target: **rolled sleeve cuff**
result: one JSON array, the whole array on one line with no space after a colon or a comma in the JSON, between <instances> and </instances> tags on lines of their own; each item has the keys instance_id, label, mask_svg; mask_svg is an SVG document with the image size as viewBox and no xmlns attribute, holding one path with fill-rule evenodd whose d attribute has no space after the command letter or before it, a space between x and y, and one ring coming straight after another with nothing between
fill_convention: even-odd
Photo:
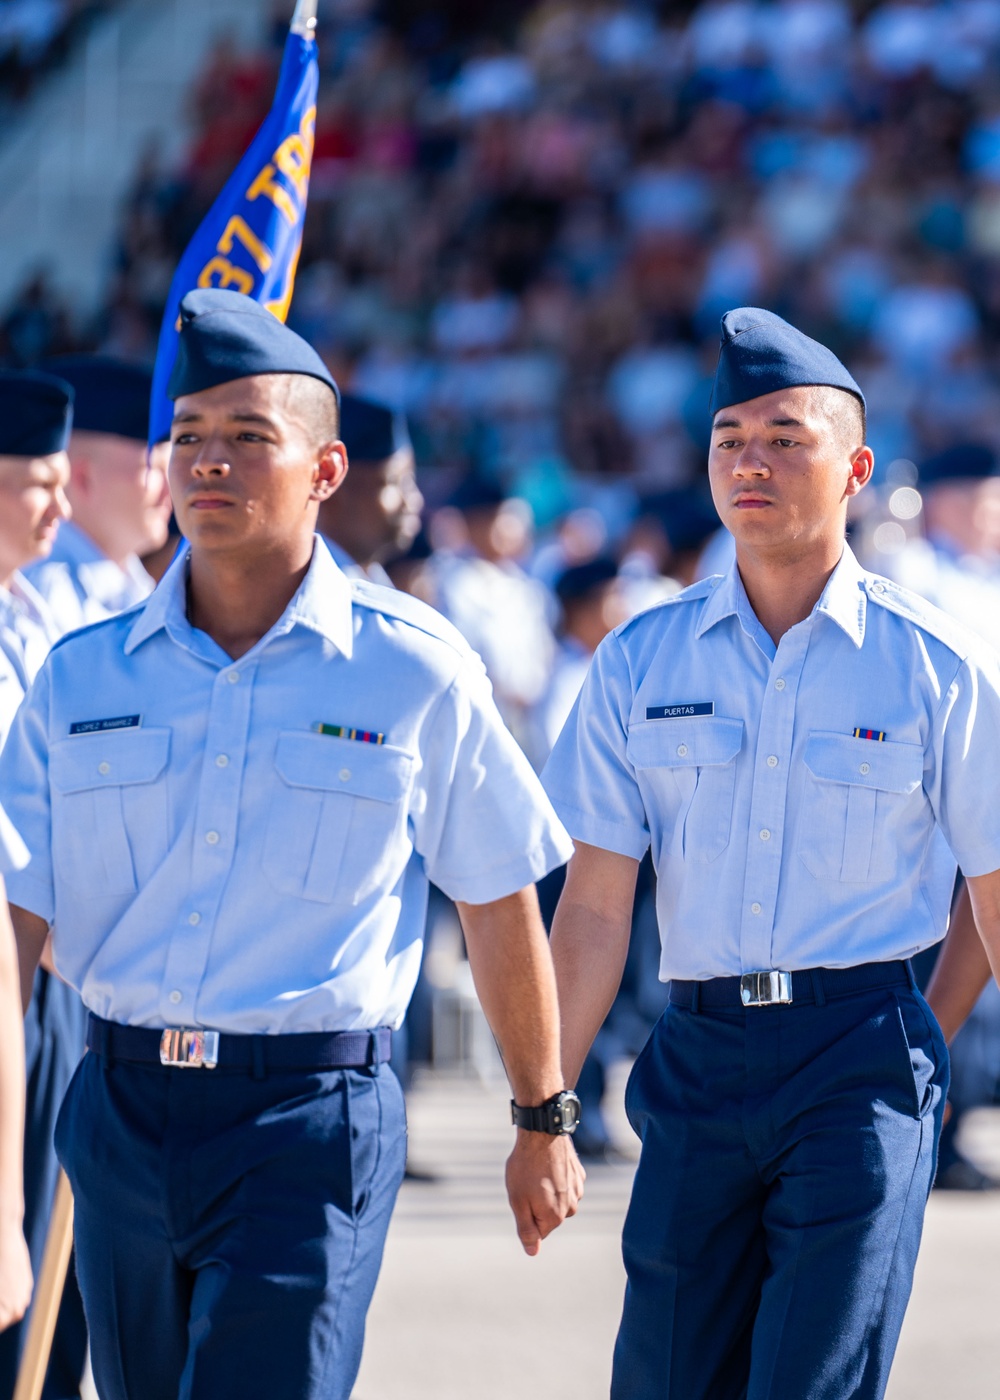
<instances>
[{"instance_id":1,"label":"rolled sleeve cuff","mask_svg":"<svg viewBox=\"0 0 1000 1400\"><path fill-rule=\"evenodd\" d=\"M558 816L574 840L638 860L642 859L649 847L650 839L648 831L606 820L572 806L550 791L549 796Z\"/></svg>"},{"instance_id":2,"label":"rolled sleeve cuff","mask_svg":"<svg viewBox=\"0 0 1000 1400\"><path fill-rule=\"evenodd\" d=\"M52 889L47 883L32 876L28 870L21 870L6 876L7 897L10 902L45 920L51 926L54 916L54 897Z\"/></svg>"},{"instance_id":3,"label":"rolled sleeve cuff","mask_svg":"<svg viewBox=\"0 0 1000 1400\"><path fill-rule=\"evenodd\" d=\"M994 842L966 850L957 850L953 848L953 854L964 876L973 878L1000 870L1000 843Z\"/></svg>"},{"instance_id":4,"label":"rolled sleeve cuff","mask_svg":"<svg viewBox=\"0 0 1000 1400\"><path fill-rule=\"evenodd\" d=\"M534 883L569 860L573 853L573 843L564 832L547 839L517 858L491 870L472 875L465 872L454 877L439 871L430 872L432 879L452 901L473 904L484 904L506 897Z\"/></svg>"}]
</instances>

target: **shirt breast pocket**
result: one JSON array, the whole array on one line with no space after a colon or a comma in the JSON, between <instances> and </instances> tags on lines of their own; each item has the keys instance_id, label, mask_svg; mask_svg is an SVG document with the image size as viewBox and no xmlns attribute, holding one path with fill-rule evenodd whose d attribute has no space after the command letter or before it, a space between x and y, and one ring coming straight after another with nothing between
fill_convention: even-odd
<instances>
[{"instance_id":1,"label":"shirt breast pocket","mask_svg":"<svg viewBox=\"0 0 1000 1400\"><path fill-rule=\"evenodd\" d=\"M866 740L847 735L815 732L808 737L803 755L807 772L798 840L799 857L816 878L863 884L890 878L894 872L899 826L913 794L922 786L924 754L921 744Z\"/></svg>"},{"instance_id":2,"label":"shirt breast pocket","mask_svg":"<svg viewBox=\"0 0 1000 1400\"><path fill-rule=\"evenodd\" d=\"M131 729L77 736L54 743L49 754L49 775L52 792L52 838L55 873L84 898L131 894L149 880L169 850L169 811L165 772L170 752L170 729Z\"/></svg>"},{"instance_id":3,"label":"shirt breast pocket","mask_svg":"<svg viewBox=\"0 0 1000 1400\"><path fill-rule=\"evenodd\" d=\"M401 862L405 849L406 797L412 782L413 755L400 748L296 732L279 734L273 763L277 774L276 792L269 811L263 851L263 871L281 893L319 902L355 905L391 879L395 862Z\"/></svg>"},{"instance_id":4,"label":"shirt breast pocket","mask_svg":"<svg viewBox=\"0 0 1000 1400\"><path fill-rule=\"evenodd\" d=\"M637 773L647 806L647 820L652 831L657 818L662 825L666 853L696 862L711 862L729 845L733 815L737 757L743 745L743 720L707 716L681 720L639 722L629 727L627 757Z\"/></svg>"}]
</instances>

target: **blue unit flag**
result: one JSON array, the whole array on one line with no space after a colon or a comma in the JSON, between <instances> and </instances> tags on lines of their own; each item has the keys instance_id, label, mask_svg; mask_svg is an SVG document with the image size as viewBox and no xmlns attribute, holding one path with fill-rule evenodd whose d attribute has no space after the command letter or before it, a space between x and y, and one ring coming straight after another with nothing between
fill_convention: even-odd
<instances>
[{"instance_id":1,"label":"blue unit flag","mask_svg":"<svg viewBox=\"0 0 1000 1400\"><path fill-rule=\"evenodd\" d=\"M315 37L315 0L299 0L288 36L273 104L256 136L186 248L172 281L159 337L151 398L149 440L152 444L168 436L174 410L166 391L177 350L179 306L184 294L197 287L225 287L254 297L283 322L287 317L302 240L314 140L318 75Z\"/></svg>"}]
</instances>

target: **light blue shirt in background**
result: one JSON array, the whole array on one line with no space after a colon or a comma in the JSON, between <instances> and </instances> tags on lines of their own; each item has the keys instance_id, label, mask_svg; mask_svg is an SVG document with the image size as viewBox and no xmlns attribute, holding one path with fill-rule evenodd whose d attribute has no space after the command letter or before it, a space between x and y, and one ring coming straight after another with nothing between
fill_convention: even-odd
<instances>
[{"instance_id":1,"label":"light blue shirt in background","mask_svg":"<svg viewBox=\"0 0 1000 1400\"><path fill-rule=\"evenodd\" d=\"M322 545L283 617L250 652L234 661L185 617L186 550L147 603L57 643L23 706L0 761L0 789L32 855L29 868L9 881L10 899L52 922L55 965L92 1011L111 1020L141 1026L200 1026L241 1034L365 1028L400 1022L418 974L429 878L454 899L480 904L512 893L567 860L572 848L533 772L499 719L481 663L450 625L424 604L374 584L347 580ZM384 734L381 744L315 732L318 723Z\"/></svg>"},{"instance_id":2,"label":"light blue shirt in background","mask_svg":"<svg viewBox=\"0 0 1000 1400\"><path fill-rule=\"evenodd\" d=\"M972 877L1000 868L1000 674L995 654L930 605L894 584L865 573L848 547L811 615L784 634L777 648L751 609L735 563L726 576L709 578L618 628L599 648L584 688L542 776L557 811L575 839L639 859L651 844L658 880L657 907L662 946L661 978L700 979L758 970L839 967L906 957L939 940L946 930L957 861ZM884 741L853 736L855 728L884 733Z\"/></svg>"},{"instance_id":3,"label":"light blue shirt in background","mask_svg":"<svg viewBox=\"0 0 1000 1400\"><path fill-rule=\"evenodd\" d=\"M21 573L15 571L9 588L0 587L0 748L4 742L22 699L58 635L54 622L44 601Z\"/></svg>"},{"instance_id":4,"label":"light blue shirt in background","mask_svg":"<svg viewBox=\"0 0 1000 1400\"><path fill-rule=\"evenodd\" d=\"M42 596L50 609L60 636L130 608L148 596L155 583L142 566L137 556L130 557L125 568L108 558L87 535L70 521L62 521L50 556L26 569L26 576Z\"/></svg>"}]
</instances>

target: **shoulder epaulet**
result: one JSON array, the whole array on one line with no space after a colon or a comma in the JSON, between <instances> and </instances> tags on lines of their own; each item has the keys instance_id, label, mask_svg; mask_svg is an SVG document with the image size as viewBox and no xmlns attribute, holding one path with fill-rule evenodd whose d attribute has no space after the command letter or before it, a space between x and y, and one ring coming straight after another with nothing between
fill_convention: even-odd
<instances>
[{"instance_id":1,"label":"shoulder epaulet","mask_svg":"<svg viewBox=\"0 0 1000 1400\"><path fill-rule=\"evenodd\" d=\"M949 615L922 597L892 580L880 576L865 574L865 590L869 601L909 621L953 651L961 660L965 660L982 645L974 635Z\"/></svg>"},{"instance_id":2,"label":"shoulder epaulet","mask_svg":"<svg viewBox=\"0 0 1000 1400\"><path fill-rule=\"evenodd\" d=\"M65 645L99 630L114 627L125 621L131 623L135 615L142 610L148 600L143 599L122 611L70 631L65 634L52 644L49 651L50 656Z\"/></svg>"},{"instance_id":3,"label":"shoulder epaulet","mask_svg":"<svg viewBox=\"0 0 1000 1400\"><path fill-rule=\"evenodd\" d=\"M648 607L638 612L614 629L615 636L623 635L642 620L667 608L672 608L685 603L698 602L709 596L717 585L720 576L710 576L699 580L676 593L662 599Z\"/></svg>"},{"instance_id":4,"label":"shoulder epaulet","mask_svg":"<svg viewBox=\"0 0 1000 1400\"><path fill-rule=\"evenodd\" d=\"M407 593L363 579L351 579L352 598L355 603L399 620L448 645L463 656L471 655L471 648L461 632L436 609Z\"/></svg>"}]
</instances>

